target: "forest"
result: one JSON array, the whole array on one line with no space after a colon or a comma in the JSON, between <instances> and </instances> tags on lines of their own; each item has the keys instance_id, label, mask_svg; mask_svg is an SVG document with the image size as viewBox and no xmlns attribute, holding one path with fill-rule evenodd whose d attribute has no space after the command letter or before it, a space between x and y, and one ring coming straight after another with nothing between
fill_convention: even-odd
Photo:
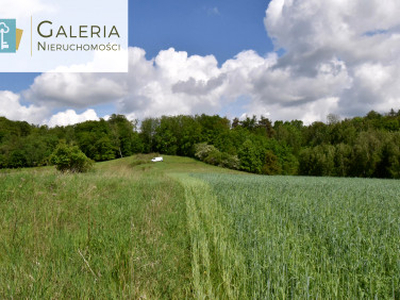
<instances>
[{"instance_id":1,"label":"forest","mask_svg":"<svg viewBox=\"0 0 400 300\"><path fill-rule=\"evenodd\" d=\"M154 153L192 157L213 165L259 174L276 175L294 175L393 178L400 178L400 111L393 110L384 114L372 111L363 117L346 118L342 120L336 115L327 115L327 123L317 122L305 126L300 120L272 122L269 118L248 117L242 120L236 118L232 120L216 115L181 115L130 121L123 115L114 114L106 120L88 121L73 125L50 128L45 125L39 126L20 121L12 121L0 116L0 168L19 168L51 165L51 155L60 143L78 147L89 158L94 161L105 161L130 156L137 153Z\"/></svg>"}]
</instances>

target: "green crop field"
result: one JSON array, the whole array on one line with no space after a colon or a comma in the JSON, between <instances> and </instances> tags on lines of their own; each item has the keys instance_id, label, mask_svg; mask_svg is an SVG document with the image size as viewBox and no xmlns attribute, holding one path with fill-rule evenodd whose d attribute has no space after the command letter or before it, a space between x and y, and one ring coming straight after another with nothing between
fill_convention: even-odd
<instances>
[{"instance_id":1,"label":"green crop field","mask_svg":"<svg viewBox=\"0 0 400 300\"><path fill-rule=\"evenodd\" d=\"M90 298L95 299L126 298L131 299L189 298L232 299L307 299L371 299L400 299L400 183L395 180L266 176L251 175L210 166L188 158L166 156L163 163L149 163L151 156L137 156L96 164L95 170L85 174L61 174L51 167L0 172L0 299Z\"/></svg>"}]
</instances>

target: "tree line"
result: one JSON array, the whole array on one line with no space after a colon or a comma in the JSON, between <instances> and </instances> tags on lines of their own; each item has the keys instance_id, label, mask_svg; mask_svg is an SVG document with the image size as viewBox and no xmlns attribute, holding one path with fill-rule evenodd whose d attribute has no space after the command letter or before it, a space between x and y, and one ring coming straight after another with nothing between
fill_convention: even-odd
<instances>
[{"instance_id":1,"label":"tree line","mask_svg":"<svg viewBox=\"0 0 400 300\"><path fill-rule=\"evenodd\" d=\"M232 120L216 115L194 115L165 116L158 118L146 118L139 124L138 120L130 121L123 115L112 115L108 120L88 121L73 125L50 128L45 125L39 126L0 117L0 168L14 168L42 166L51 164L51 155L60 143L77 147L89 158L95 161L104 161L128 156L138 153L155 153L194 157L210 164L260 174L369 177L386 178L400 178L400 112L392 110L384 115L371 110L365 117L357 117L340 120L339 116L329 115L326 123L315 122L307 126L298 120L273 122L267 118L248 117L242 120L236 118Z\"/></svg>"}]
</instances>

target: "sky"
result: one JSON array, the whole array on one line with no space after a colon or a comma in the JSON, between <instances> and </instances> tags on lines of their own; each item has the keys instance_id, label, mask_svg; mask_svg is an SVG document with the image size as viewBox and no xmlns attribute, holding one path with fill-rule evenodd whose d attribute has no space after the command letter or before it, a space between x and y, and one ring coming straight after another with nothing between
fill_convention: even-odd
<instances>
[{"instance_id":1,"label":"sky","mask_svg":"<svg viewBox=\"0 0 400 300\"><path fill-rule=\"evenodd\" d=\"M129 0L129 73L0 73L0 115L13 120L23 120L33 124L55 126L105 118L114 113L126 115L130 119L183 114L218 114L229 118L262 115L274 120L301 120L308 124L317 121L326 121L327 114L336 114L342 118L362 116L373 110L383 113L400 108L400 2L396 0L264 0ZM11 0L19 2L17 7L24 7L24 2L35 2L40 5L42 0Z\"/></svg>"}]
</instances>

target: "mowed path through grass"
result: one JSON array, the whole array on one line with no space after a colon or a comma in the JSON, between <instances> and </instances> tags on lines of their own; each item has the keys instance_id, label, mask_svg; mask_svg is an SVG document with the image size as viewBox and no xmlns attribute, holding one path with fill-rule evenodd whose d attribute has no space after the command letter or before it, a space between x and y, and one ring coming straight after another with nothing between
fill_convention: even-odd
<instances>
[{"instance_id":1,"label":"mowed path through grass","mask_svg":"<svg viewBox=\"0 0 400 300\"><path fill-rule=\"evenodd\" d=\"M46 168L0 173L0 298L115 298L180 299L185 298L206 299L225 299L384 298L400 298L400 189L398 181L354 179L255 176L210 166L188 158L166 156L163 163L149 163L151 156L137 156L98 164L95 171L87 174L59 174L51 168Z\"/></svg>"}]
</instances>

